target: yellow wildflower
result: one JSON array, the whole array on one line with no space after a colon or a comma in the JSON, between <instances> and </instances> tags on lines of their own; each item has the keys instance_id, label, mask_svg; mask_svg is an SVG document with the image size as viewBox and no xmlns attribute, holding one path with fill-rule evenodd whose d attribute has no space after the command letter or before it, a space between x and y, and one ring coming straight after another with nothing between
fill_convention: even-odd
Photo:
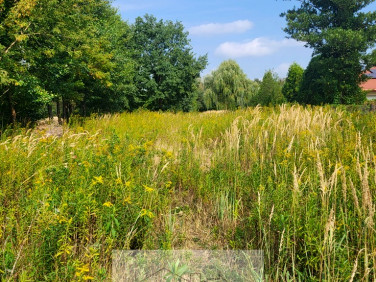
<instances>
[{"instance_id":1,"label":"yellow wildflower","mask_svg":"<svg viewBox=\"0 0 376 282\"><path fill-rule=\"evenodd\" d=\"M142 209L140 213L141 218L142 217L146 215L147 214L147 210L146 209Z\"/></svg>"},{"instance_id":2,"label":"yellow wildflower","mask_svg":"<svg viewBox=\"0 0 376 282\"><path fill-rule=\"evenodd\" d=\"M117 178L116 180L116 184L122 184L122 179L121 178Z\"/></svg>"},{"instance_id":3,"label":"yellow wildflower","mask_svg":"<svg viewBox=\"0 0 376 282\"><path fill-rule=\"evenodd\" d=\"M89 272L89 265L87 264L81 267L77 267L77 270L81 272L81 273L88 272Z\"/></svg>"},{"instance_id":4,"label":"yellow wildflower","mask_svg":"<svg viewBox=\"0 0 376 282\"><path fill-rule=\"evenodd\" d=\"M131 200L131 196L126 197L123 201L125 203L131 204L132 203Z\"/></svg>"},{"instance_id":5,"label":"yellow wildflower","mask_svg":"<svg viewBox=\"0 0 376 282\"><path fill-rule=\"evenodd\" d=\"M153 142L152 141L148 141L144 143L143 146L145 150L148 150L153 144Z\"/></svg>"},{"instance_id":6,"label":"yellow wildflower","mask_svg":"<svg viewBox=\"0 0 376 282\"><path fill-rule=\"evenodd\" d=\"M103 178L102 176L97 176L99 177L94 176L94 179L92 183L94 184L92 185L98 184L96 183L103 184L104 183Z\"/></svg>"},{"instance_id":7,"label":"yellow wildflower","mask_svg":"<svg viewBox=\"0 0 376 282\"><path fill-rule=\"evenodd\" d=\"M127 181L125 184L126 187L130 187L131 183L131 181Z\"/></svg>"},{"instance_id":8,"label":"yellow wildflower","mask_svg":"<svg viewBox=\"0 0 376 282\"><path fill-rule=\"evenodd\" d=\"M152 192L156 189L147 186L145 185L142 186L144 187L146 192Z\"/></svg>"},{"instance_id":9,"label":"yellow wildflower","mask_svg":"<svg viewBox=\"0 0 376 282\"><path fill-rule=\"evenodd\" d=\"M63 216L56 215L56 217L58 221L60 224L63 223L67 222L68 220Z\"/></svg>"},{"instance_id":10,"label":"yellow wildflower","mask_svg":"<svg viewBox=\"0 0 376 282\"><path fill-rule=\"evenodd\" d=\"M153 218L154 216L154 215L151 211L144 209L142 209L140 213L140 215L141 217L146 216L150 218Z\"/></svg>"},{"instance_id":11,"label":"yellow wildflower","mask_svg":"<svg viewBox=\"0 0 376 282\"><path fill-rule=\"evenodd\" d=\"M108 201L109 202L106 202L102 205L106 207L111 207L114 205L112 203Z\"/></svg>"}]
</instances>

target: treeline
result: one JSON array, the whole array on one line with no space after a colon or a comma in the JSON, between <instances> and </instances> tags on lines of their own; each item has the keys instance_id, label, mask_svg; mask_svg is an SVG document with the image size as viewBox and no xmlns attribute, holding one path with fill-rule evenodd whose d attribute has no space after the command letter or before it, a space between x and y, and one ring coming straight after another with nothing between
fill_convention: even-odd
<instances>
[{"instance_id":1,"label":"treeline","mask_svg":"<svg viewBox=\"0 0 376 282\"><path fill-rule=\"evenodd\" d=\"M294 63L290 68L286 82L282 87L271 72L266 73L258 90L234 67L230 67L230 62L222 66L204 81L205 90L203 95L205 103L209 108L223 108L226 103L228 109L238 106L260 104L265 105L292 102L317 105L324 104L360 104L365 101L366 93L359 87L367 78L364 72L376 64L376 50L373 50L376 44L376 11L367 12L363 9L375 1L346 0L320 1L307 0L302 2L291 9L280 15L286 19L287 25L284 30L289 37L305 43L305 46L313 49L313 55L306 71ZM234 80L228 78L232 76Z\"/></svg>"},{"instance_id":2,"label":"treeline","mask_svg":"<svg viewBox=\"0 0 376 282\"><path fill-rule=\"evenodd\" d=\"M55 115L69 122L69 118L73 113L85 116L95 113L130 111L140 108L153 110L194 111L233 109L261 104L265 105L282 103L287 99L281 93L283 81L270 71L266 72L262 81L248 79L237 63L232 60L224 61L219 68L202 79L200 74L207 64L207 56L197 57L193 54L188 35L181 23L159 20L149 15L137 18L133 25L123 21L115 9L106 0L39 0L11 0L0 2L0 122L4 124L20 122L24 123Z\"/></svg>"},{"instance_id":3,"label":"treeline","mask_svg":"<svg viewBox=\"0 0 376 282\"><path fill-rule=\"evenodd\" d=\"M147 15L143 18L138 18L132 26L123 21L115 9L106 0L8 0L0 2L0 120L2 124L33 121L54 114L66 120L74 113L85 115L95 112L114 112L134 109L142 107L152 110L194 110L197 99L197 79L207 63L206 56L195 57L183 26L180 22L163 21Z\"/></svg>"},{"instance_id":4,"label":"treeline","mask_svg":"<svg viewBox=\"0 0 376 282\"><path fill-rule=\"evenodd\" d=\"M260 104L271 105L287 102L296 102L304 104L351 104L362 103L365 99L365 94L358 85L366 79L364 71L376 63L376 52L368 52L376 43L376 12L368 13L361 12L371 1L356 1L357 5L350 11L346 6L319 4L311 11L306 4L282 14L287 20L286 33L297 40L303 41L314 50L312 60L305 71L295 64L291 66L286 84L271 71L267 71L261 81L249 79L233 60L226 61L208 76L200 79L200 74L207 64L207 56L196 56L192 51L188 34L180 22L164 21L149 15L137 18L133 25L124 22L108 0L0 0L0 124L25 123L54 115L67 121L73 113L85 116L95 113L130 111L137 109L186 111L232 109ZM307 29L307 22L311 21L312 27Z\"/></svg>"},{"instance_id":5,"label":"treeline","mask_svg":"<svg viewBox=\"0 0 376 282\"><path fill-rule=\"evenodd\" d=\"M282 88L285 80L280 79L274 72L270 70L265 73L262 81L258 80L250 80L235 61L231 60L228 60L221 63L217 70L206 76L200 81L199 92L199 102L200 110L233 110L239 108L251 106L255 106L259 104L264 105L274 105L286 102L286 100L282 93Z\"/></svg>"}]
</instances>

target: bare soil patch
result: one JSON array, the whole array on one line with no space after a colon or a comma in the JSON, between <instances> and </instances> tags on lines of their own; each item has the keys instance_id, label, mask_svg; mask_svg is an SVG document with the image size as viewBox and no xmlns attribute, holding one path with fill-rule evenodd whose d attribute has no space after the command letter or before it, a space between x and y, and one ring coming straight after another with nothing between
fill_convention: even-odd
<instances>
[{"instance_id":1,"label":"bare soil patch","mask_svg":"<svg viewBox=\"0 0 376 282\"><path fill-rule=\"evenodd\" d=\"M49 137L50 136L55 136L60 137L63 135L64 131L64 130L63 126L59 124L57 116L52 119L49 119L49 118L38 121L37 125L35 130L42 132L44 132L45 136Z\"/></svg>"}]
</instances>

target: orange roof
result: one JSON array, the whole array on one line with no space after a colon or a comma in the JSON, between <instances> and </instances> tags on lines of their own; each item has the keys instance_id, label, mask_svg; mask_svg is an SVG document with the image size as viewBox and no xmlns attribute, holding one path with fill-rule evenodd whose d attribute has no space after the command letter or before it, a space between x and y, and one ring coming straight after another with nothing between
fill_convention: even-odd
<instances>
[{"instance_id":1,"label":"orange roof","mask_svg":"<svg viewBox=\"0 0 376 282\"><path fill-rule=\"evenodd\" d=\"M360 86L363 90L368 91L376 91L376 78L371 78L366 81L360 84ZM376 71L376 67L372 67L371 70ZM370 74L372 72L368 71L367 70L366 74Z\"/></svg>"},{"instance_id":2,"label":"orange roof","mask_svg":"<svg viewBox=\"0 0 376 282\"><path fill-rule=\"evenodd\" d=\"M364 82L360 85L363 90L368 91L376 91L376 79L369 79L368 81Z\"/></svg>"}]
</instances>

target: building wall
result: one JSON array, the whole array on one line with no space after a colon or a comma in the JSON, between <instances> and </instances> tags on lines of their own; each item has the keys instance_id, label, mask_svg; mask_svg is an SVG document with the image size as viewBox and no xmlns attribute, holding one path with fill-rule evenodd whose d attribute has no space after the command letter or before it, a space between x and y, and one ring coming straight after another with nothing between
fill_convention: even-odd
<instances>
[{"instance_id":1,"label":"building wall","mask_svg":"<svg viewBox=\"0 0 376 282\"><path fill-rule=\"evenodd\" d=\"M367 100L376 100L376 91L371 91L367 93Z\"/></svg>"}]
</instances>

